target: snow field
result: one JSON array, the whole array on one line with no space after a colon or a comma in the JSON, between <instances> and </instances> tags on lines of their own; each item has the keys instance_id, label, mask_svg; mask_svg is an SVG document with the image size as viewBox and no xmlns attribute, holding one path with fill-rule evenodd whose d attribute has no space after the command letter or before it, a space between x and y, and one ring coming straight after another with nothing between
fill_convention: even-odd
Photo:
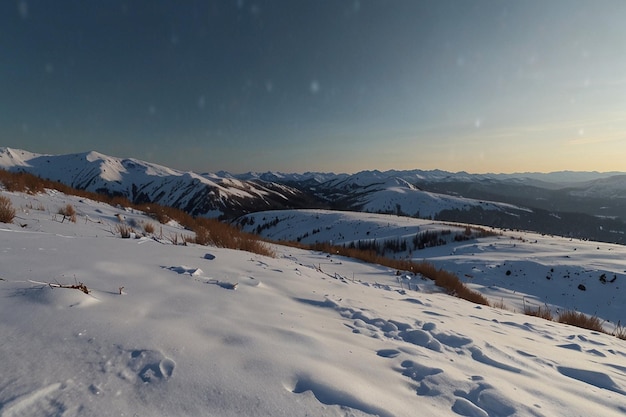
<instances>
[{"instance_id":1,"label":"snow field","mask_svg":"<svg viewBox=\"0 0 626 417\"><path fill-rule=\"evenodd\" d=\"M420 281L410 290L400 286L396 271L339 257L275 245L276 258L205 246L176 246L152 236L124 240L110 232L118 213L141 220L141 214L54 193L35 196L2 192L13 200L21 224L0 225L0 416L239 416L243 415L274 416L514 416L620 416L626 412L626 348L623 341L613 337L499 309L482 307L439 293L430 283ZM433 248L433 253L461 269L475 268L472 286L495 291L495 277L487 267L503 260L488 256L462 254L466 247L459 245L456 255L449 247ZM52 214L68 201L78 212L77 223L60 223ZM40 284L57 281L63 284L82 282L91 290L90 294ZM569 291L567 280L549 280L562 291ZM32 199L46 207L46 211L26 208ZM164 225L165 232L181 232L177 225ZM588 258L604 265L595 251ZM517 291L503 285L500 295ZM524 296L542 299L541 293L530 293Z\"/></svg>"}]
</instances>

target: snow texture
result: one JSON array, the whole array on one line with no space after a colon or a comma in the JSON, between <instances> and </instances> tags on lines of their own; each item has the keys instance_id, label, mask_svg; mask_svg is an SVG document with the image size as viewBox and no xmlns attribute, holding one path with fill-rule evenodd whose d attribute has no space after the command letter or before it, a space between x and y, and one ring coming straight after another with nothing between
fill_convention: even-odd
<instances>
[{"instance_id":1,"label":"snow texture","mask_svg":"<svg viewBox=\"0 0 626 417\"><path fill-rule=\"evenodd\" d=\"M151 221L139 212L52 192L35 196L1 191L19 211L14 223L0 225L0 416L415 416L623 416L626 411L626 344L615 337L518 314L521 301L577 308L614 320L623 316L624 247L515 233L446 245L413 254L463 274L472 287L494 300L503 299L509 310L482 307L441 293L432 284L417 277L398 277L395 270L319 253L275 245L276 258L208 246L176 246L157 235L134 234L134 239L122 239L114 231L121 214L127 222ZM391 236L415 232L418 228L447 226L363 213L318 212L290 213L302 223L293 223L291 233L302 235L314 224L336 240L352 241L368 231ZM54 213L69 202L77 209L77 223L60 222ZM51 287L45 283L71 284L83 282L91 292ZM601 283L597 277L602 272L618 276L614 283ZM176 224L163 225L163 234L182 232ZM588 287L584 294L575 288L581 282ZM553 268L552 279L544 277ZM408 289L407 280L417 281Z\"/></svg>"}]
</instances>

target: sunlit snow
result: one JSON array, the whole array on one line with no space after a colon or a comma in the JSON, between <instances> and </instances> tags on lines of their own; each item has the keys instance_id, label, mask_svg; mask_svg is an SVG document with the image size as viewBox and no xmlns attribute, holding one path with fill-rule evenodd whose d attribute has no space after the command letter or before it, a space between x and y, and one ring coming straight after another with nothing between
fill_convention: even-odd
<instances>
[{"instance_id":1,"label":"sunlit snow","mask_svg":"<svg viewBox=\"0 0 626 417\"><path fill-rule=\"evenodd\" d=\"M244 252L196 245L175 246L165 237L186 232L175 225L158 225L156 234L122 240L114 230L120 213L128 224L154 221L139 213L53 192L33 196L2 191L18 211L14 224L0 224L0 416L514 416L622 416L626 411L626 344L615 337L518 314L515 304L508 310L479 306L441 293L430 282L414 276L416 283L409 291L392 269L319 253L277 246L275 259ZM438 248L424 255L449 268L473 269L474 288L496 297L519 291L508 287L508 282L529 280L540 264L564 270L608 270L620 275L613 287L597 282L575 296L582 310L597 302L593 293L610 288L616 296L616 312L623 313L621 248L614 245L596 245L553 238L516 234L527 241L513 240L507 235ZM325 233L365 231L376 221L382 234L388 223L398 233L411 219L347 213L341 214L351 227L330 230L324 212L318 212L317 226ZM77 223L61 222L55 212L69 202L78 212ZM553 277L551 293L570 292L570 280ZM546 286L524 285L529 299L541 299ZM84 283L91 292L51 287L47 283L70 284ZM313 223L293 224L293 233L304 234ZM491 272L505 268L514 269L515 277Z\"/></svg>"}]
</instances>

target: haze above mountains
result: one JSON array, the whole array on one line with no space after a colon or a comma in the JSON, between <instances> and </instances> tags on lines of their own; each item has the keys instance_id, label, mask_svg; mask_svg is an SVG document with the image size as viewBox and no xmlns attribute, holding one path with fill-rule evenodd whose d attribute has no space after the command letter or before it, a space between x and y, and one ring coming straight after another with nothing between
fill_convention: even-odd
<instances>
[{"instance_id":1,"label":"haze above mountains","mask_svg":"<svg viewBox=\"0 0 626 417\"><path fill-rule=\"evenodd\" d=\"M377 171L364 171L352 174L316 173L279 173L275 172L235 174L224 172L200 174L180 171L136 159L111 157L94 151L63 155L47 155L9 148L0 148L0 168L12 171L24 171L84 190L123 196L134 202L153 202L179 208L193 215L222 218L231 220L248 213L270 209L319 208L386 213L415 217L464 222L497 227L531 230L544 233L618 243L623 243L626 230L626 172L581 172L565 171L550 173L488 174L453 173L439 170Z\"/></svg>"}]
</instances>

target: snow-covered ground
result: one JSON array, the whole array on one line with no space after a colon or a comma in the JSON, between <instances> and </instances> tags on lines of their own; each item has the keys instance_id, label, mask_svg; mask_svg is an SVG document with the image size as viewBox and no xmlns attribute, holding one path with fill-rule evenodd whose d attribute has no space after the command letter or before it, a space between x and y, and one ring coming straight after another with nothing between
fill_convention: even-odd
<instances>
[{"instance_id":1,"label":"snow-covered ground","mask_svg":"<svg viewBox=\"0 0 626 417\"><path fill-rule=\"evenodd\" d=\"M168 237L186 232L175 225L157 226L155 235L123 240L115 231L119 213L129 222L151 221L140 214L57 193L33 196L0 191L11 199L19 214L14 223L0 226L0 416L497 416L622 416L626 411L626 342L606 335L518 314L511 295L511 310L482 307L439 293L430 282L415 278L410 290L400 284L395 270L318 253L276 246L277 258L212 247L173 245ZM526 300L544 301L543 292L571 294L582 311L596 308L595 292L602 290L616 318L623 313L624 250L617 246L539 237L532 240L518 232L523 242L507 235L427 249L413 256L431 258L468 278L476 288L496 298L526 290ZM68 202L77 209L77 223L71 223L54 214ZM92 292L50 287L46 283L70 285L83 282ZM601 284L596 276L602 270L619 276L614 283ZM318 236L328 231L323 212L317 213ZM377 220L381 235L393 216ZM547 281L544 272L554 267L553 277ZM579 280L587 285L585 293L576 288ZM348 229L334 230L347 238ZM427 227L405 223L403 227ZM293 229L300 236L306 229Z\"/></svg>"},{"instance_id":2,"label":"snow-covered ground","mask_svg":"<svg viewBox=\"0 0 626 417\"><path fill-rule=\"evenodd\" d=\"M549 308L555 313L566 310L576 310L606 320L605 327L610 331L619 321L626 322L626 246L543 235L529 232L482 228L497 235L455 243L454 236L464 234L465 226L393 215L319 210L286 210L254 213L246 216L249 220L244 230L253 231L260 229L261 235L274 240L299 240L303 243L327 242L342 245L360 241L375 240L380 243L398 238L407 242L408 250L386 256L409 257L417 261L426 260L457 275L469 286L482 293L494 302L502 302L513 311L524 311L524 306L535 308ZM445 245L416 250L412 245L413 237L426 232L438 233L449 242Z\"/></svg>"}]
</instances>

